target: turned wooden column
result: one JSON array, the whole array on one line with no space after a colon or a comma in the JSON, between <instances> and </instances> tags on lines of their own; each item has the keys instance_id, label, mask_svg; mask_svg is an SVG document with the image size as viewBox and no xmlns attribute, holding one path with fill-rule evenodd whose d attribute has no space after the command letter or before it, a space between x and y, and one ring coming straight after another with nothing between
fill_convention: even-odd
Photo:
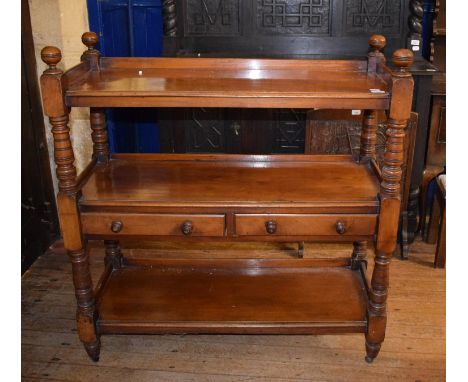
<instances>
[{"instance_id":1,"label":"turned wooden column","mask_svg":"<svg viewBox=\"0 0 468 382\"><path fill-rule=\"evenodd\" d=\"M382 171L382 179L380 187L380 198L381 206L377 239L374 270L372 276L368 307L368 330L366 334L366 361L371 362L377 356L385 336L386 320L386 306L389 277L389 266L391 258L396 246L401 200L401 189L402 166L404 158L404 147L405 131L410 117L413 89L413 79L407 68L413 61L413 53L406 49L401 49L394 52L392 62L397 68L392 74L392 96L386 134L387 138Z\"/></svg>"},{"instance_id":2,"label":"turned wooden column","mask_svg":"<svg viewBox=\"0 0 468 382\"><path fill-rule=\"evenodd\" d=\"M361 134L360 139L360 162L366 162L372 159L376 159L376 148L378 119L378 114L376 110L364 110ZM380 51L386 46L386 40L384 36L380 35L372 35L369 40L370 51L368 54L368 73L375 76L375 73L380 72L379 64L384 64L386 61L384 54Z\"/></svg>"},{"instance_id":3,"label":"turned wooden column","mask_svg":"<svg viewBox=\"0 0 468 382\"><path fill-rule=\"evenodd\" d=\"M106 266L109 265L114 269L120 269L122 265L122 255L120 246L119 241L115 240L104 240L105 248L105 257L104 262Z\"/></svg>"},{"instance_id":4,"label":"turned wooden column","mask_svg":"<svg viewBox=\"0 0 468 382\"><path fill-rule=\"evenodd\" d=\"M360 140L360 162L366 162L372 159L376 160L376 152L377 130L378 124L377 111L373 110L365 110L364 112L361 135Z\"/></svg>"},{"instance_id":5,"label":"turned wooden column","mask_svg":"<svg viewBox=\"0 0 468 382\"><path fill-rule=\"evenodd\" d=\"M351 261L351 268L354 269L359 269L360 262L364 262L367 268L367 241L356 241L354 242L353 243L353 251Z\"/></svg>"},{"instance_id":6,"label":"turned wooden column","mask_svg":"<svg viewBox=\"0 0 468 382\"><path fill-rule=\"evenodd\" d=\"M377 124L377 111L373 110L365 110L364 113L360 141L360 154L359 159L362 164L368 162L372 159L376 159ZM352 269L358 269L360 261L365 261L367 266L367 242L363 241L353 242L353 252L351 260L351 265Z\"/></svg>"},{"instance_id":7,"label":"turned wooden column","mask_svg":"<svg viewBox=\"0 0 468 382\"><path fill-rule=\"evenodd\" d=\"M64 86L62 80L63 72L55 66L61 61L61 53L58 48L48 46L41 50L41 58L49 67L41 77L41 82L44 110L50 121L54 140L54 154L59 192L57 196L57 202L64 243L71 261L76 300L77 300L77 313L76 317L79 336L89 356L96 362L99 357L100 342L95 327L96 313L92 282L89 270L89 261L81 231L77 201L77 173L74 164L74 155L69 132L68 122L69 108L65 105L64 96Z\"/></svg>"},{"instance_id":8,"label":"turned wooden column","mask_svg":"<svg viewBox=\"0 0 468 382\"><path fill-rule=\"evenodd\" d=\"M104 109L100 108L90 108L90 124L92 131L91 135L93 143L93 157L100 163L107 163L109 158L109 150L108 137L106 125L106 121Z\"/></svg>"},{"instance_id":9,"label":"turned wooden column","mask_svg":"<svg viewBox=\"0 0 468 382\"><path fill-rule=\"evenodd\" d=\"M107 130L106 125L105 110L102 108L90 108L90 125L92 130L93 152L93 157L100 163L106 163L109 158L109 147ZM100 52L95 47L99 41L97 34L93 32L85 32L82 36L82 42L88 49L81 55L81 60L88 62L91 68L99 69Z\"/></svg>"},{"instance_id":10,"label":"turned wooden column","mask_svg":"<svg viewBox=\"0 0 468 382\"><path fill-rule=\"evenodd\" d=\"M49 119L52 127L51 131L53 135L54 143L54 159L56 166L56 173L58 181L58 187L61 192L69 193L75 191L77 171L74 165L74 155L70 138L70 130L68 125L69 119L68 114L58 116L50 116Z\"/></svg>"},{"instance_id":11,"label":"turned wooden column","mask_svg":"<svg viewBox=\"0 0 468 382\"><path fill-rule=\"evenodd\" d=\"M359 161L363 163L369 162L372 159L376 159L377 126L378 124L377 111L373 110L364 110L361 134L360 139L360 150ZM379 64L382 64L386 62L385 55L380 51L386 46L386 40L384 36L376 34L371 36L368 42L370 49L368 56L368 72L375 75L379 70ZM367 265L367 242L361 241L353 242L353 252L351 260L351 265L353 269L357 269L359 265L359 262L364 261Z\"/></svg>"},{"instance_id":12,"label":"turned wooden column","mask_svg":"<svg viewBox=\"0 0 468 382\"><path fill-rule=\"evenodd\" d=\"M93 154L93 158L97 160L98 163L107 163L109 160L109 146L106 122L105 109L101 108L90 108L90 126L92 130ZM82 54L81 61L88 61L91 67L99 68L100 52L95 47L99 41L97 34L93 32L85 32L82 36L82 42L88 49ZM115 240L104 241L105 249L105 253L104 263L111 266L114 269L120 269L121 265L121 253L119 241Z\"/></svg>"}]
</instances>

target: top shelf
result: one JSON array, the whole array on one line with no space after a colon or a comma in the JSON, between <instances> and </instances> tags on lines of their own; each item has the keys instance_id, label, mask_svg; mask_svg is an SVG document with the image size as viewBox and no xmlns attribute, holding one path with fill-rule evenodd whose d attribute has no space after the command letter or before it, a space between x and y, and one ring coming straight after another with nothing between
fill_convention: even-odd
<instances>
[{"instance_id":1,"label":"top shelf","mask_svg":"<svg viewBox=\"0 0 468 382\"><path fill-rule=\"evenodd\" d=\"M87 48L81 58L81 63L64 73L57 65L62 57L59 48L51 46L43 47L40 58L49 66L41 77L41 88L45 89L44 108L48 116L60 116L67 113L69 107L206 107L245 108L362 109L389 110L393 84L401 78L410 78L409 66L413 63L413 53L406 49L397 49L392 56L392 68L388 67L382 51L387 41L383 35L371 35L369 41L370 52L364 60L330 60L234 58L103 58L95 47L98 43L97 33L87 32L82 35L82 41ZM394 118L399 119L397 109ZM408 89L413 85L408 81Z\"/></svg>"},{"instance_id":2,"label":"top shelf","mask_svg":"<svg viewBox=\"0 0 468 382\"><path fill-rule=\"evenodd\" d=\"M85 61L65 73L68 85L65 92L65 98L67 106L98 107L227 107L252 108L281 108L388 109L390 96L388 84L379 74L367 72L367 60L312 60L196 58L107 58L101 57L98 70L91 70Z\"/></svg>"}]
</instances>

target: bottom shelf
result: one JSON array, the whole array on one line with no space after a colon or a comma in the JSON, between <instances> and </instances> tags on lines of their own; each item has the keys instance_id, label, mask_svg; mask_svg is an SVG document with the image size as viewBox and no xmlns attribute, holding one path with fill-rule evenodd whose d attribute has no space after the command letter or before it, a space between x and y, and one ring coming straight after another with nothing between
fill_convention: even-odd
<instances>
[{"instance_id":1,"label":"bottom shelf","mask_svg":"<svg viewBox=\"0 0 468 382\"><path fill-rule=\"evenodd\" d=\"M259 333L280 334L365 332L367 297L365 285L360 272L351 270L345 261L320 261L308 259L264 260L237 259L233 260L174 260L164 259L146 266L133 264L111 272L99 293L98 302L99 316L97 326L100 333Z\"/></svg>"}]
</instances>

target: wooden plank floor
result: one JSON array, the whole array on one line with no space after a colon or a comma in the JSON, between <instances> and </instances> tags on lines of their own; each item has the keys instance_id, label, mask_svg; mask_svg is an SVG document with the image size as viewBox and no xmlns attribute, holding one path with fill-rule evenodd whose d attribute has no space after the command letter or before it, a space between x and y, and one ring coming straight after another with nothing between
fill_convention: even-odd
<instances>
[{"instance_id":1,"label":"wooden plank floor","mask_svg":"<svg viewBox=\"0 0 468 382\"><path fill-rule=\"evenodd\" d=\"M391 270L387 335L379 357L370 365L364 362L364 336L359 334L318 336L280 335L218 335L102 336L101 360L97 364L89 360L77 336L74 318L75 306L70 265L64 252L59 250L43 255L22 278L22 381L204 381L380 381L445 381L445 270L432 269L434 247L418 241L411 248L410 261L393 260ZM242 257L247 251L253 256L278 257L291 256L295 244L195 244L186 253L190 255L207 257L225 249L230 256ZM176 243L148 244L141 250L123 251L129 256L151 255L156 256L178 255L181 249ZM323 245L306 243L305 257L340 256L351 253L348 245ZM96 243L91 252L93 281L97 280L102 269L103 249Z\"/></svg>"}]
</instances>

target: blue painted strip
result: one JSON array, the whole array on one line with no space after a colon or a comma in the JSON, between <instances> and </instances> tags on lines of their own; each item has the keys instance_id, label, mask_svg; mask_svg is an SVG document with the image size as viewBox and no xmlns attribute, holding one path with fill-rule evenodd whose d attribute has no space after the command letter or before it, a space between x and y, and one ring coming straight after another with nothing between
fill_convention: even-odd
<instances>
[{"instance_id":1,"label":"blue painted strip","mask_svg":"<svg viewBox=\"0 0 468 382\"><path fill-rule=\"evenodd\" d=\"M157 57L162 55L163 28L161 0L87 0L90 29L99 34L100 40L98 48L105 57L126 57L130 56L149 57ZM106 110L110 152L144 152L148 153L160 151L159 128L156 109L130 108L116 108Z\"/></svg>"}]
</instances>

